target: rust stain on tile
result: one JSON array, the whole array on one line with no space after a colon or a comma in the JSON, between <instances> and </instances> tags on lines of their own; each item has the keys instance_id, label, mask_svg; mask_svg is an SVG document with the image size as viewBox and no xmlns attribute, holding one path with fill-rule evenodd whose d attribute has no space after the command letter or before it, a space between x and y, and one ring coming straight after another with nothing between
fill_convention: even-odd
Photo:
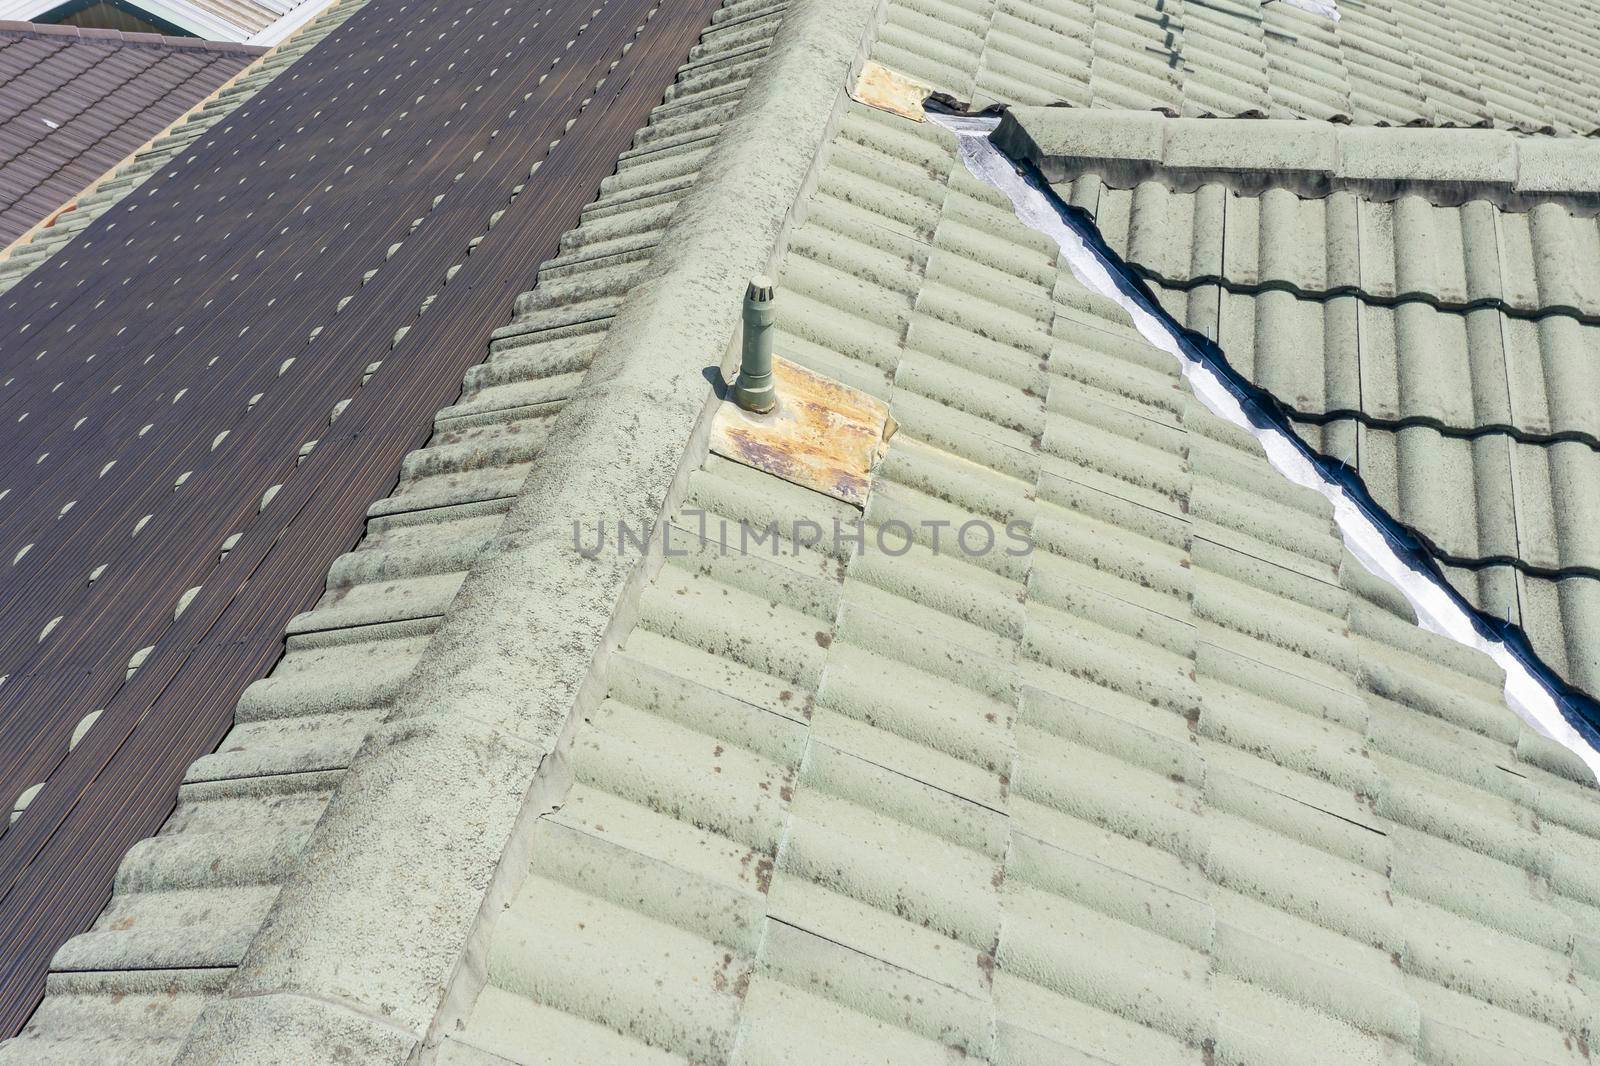
<instances>
[{"instance_id":1,"label":"rust stain on tile","mask_svg":"<svg viewBox=\"0 0 1600 1066\"><path fill-rule=\"evenodd\" d=\"M722 404L713 423L711 450L722 456L858 506L864 505L873 469L882 456L895 426L885 402L775 356L773 361L779 401L773 411L763 415L745 411L729 400Z\"/></svg>"},{"instance_id":2,"label":"rust stain on tile","mask_svg":"<svg viewBox=\"0 0 1600 1066\"><path fill-rule=\"evenodd\" d=\"M919 122L924 121L923 101L934 91L932 87L914 80L874 61L867 61L851 93L852 98L861 103Z\"/></svg>"}]
</instances>

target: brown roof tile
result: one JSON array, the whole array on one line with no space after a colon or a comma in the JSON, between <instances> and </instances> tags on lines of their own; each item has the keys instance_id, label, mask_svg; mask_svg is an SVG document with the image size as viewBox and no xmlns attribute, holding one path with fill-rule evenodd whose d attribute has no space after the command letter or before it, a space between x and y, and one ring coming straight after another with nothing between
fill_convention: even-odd
<instances>
[{"instance_id":1,"label":"brown roof tile","mask_svg":"<svg viewBox=\"0 0 1600 1066\"><path fill-rule=\"evenodd\" d=\"M123 159L131 147L150 139L181 113L213 93L263 50L242 45L46 25L0 21L0 246L10 243Z\"/></svg>"}]
</instances>

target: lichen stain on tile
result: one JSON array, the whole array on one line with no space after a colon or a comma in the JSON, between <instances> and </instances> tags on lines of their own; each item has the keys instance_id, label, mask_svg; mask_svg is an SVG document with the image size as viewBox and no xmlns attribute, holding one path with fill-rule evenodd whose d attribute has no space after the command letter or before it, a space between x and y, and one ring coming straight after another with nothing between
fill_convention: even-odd
<instances>
[{"instance_id":1,"label":"lichen stain on tile","mask_svg":"<svg viewBox=\"0 0 1600 1066\"><path fill-rule=\"evenodd\" d=\"M918 122L924 121L923 101L934 91L932 87L914 80L874 61L867 61L850 95L858 102Z\"/></svg>"},{"instance_id":2,"label":"lichen stain on tile","mask_svg":"<svg viewBox=\"0 0 1600 1066\"><path fill-rule=\"evenodd\" d=\"M763 415L746 411L726 400L718 410L712 429L711 450L718 455L858 506L864 505L873 469L881 459L895 426L885 402L775 356L774 368L779 402L772 412Z\"/></svg>"}]
</instances>

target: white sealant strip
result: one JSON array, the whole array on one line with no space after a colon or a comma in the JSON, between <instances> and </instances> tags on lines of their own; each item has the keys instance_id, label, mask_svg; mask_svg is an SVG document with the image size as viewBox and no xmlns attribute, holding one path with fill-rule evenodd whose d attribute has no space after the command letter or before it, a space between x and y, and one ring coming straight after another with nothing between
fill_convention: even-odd
<instances>
[{"instance_id":1,"label":"white sealant strip","mask_svg":"<svg viewBox=\"0 0 1600 1066\"><path fill-rule=\"evenodd\" d=\"M1286 5L1316 15L1336 21L1340 21L1340 14L1336 5L1336 0L1281 0ZM1271 1L1263 0L1263 7Z\"/></svg>"},{"instance_id":2,"label":"white sealant strip","mask_svg":"<svg viewBox=\"0 0 1600 1066\"><path fill-rule=\"evenodd\" d=\"M957 135L961 159L973 176L1007 195L1020 221L1056 242L1078 282L1122 306L1147 342L1175 357L1196 397L1212 412L1255 436L1274 468L1293 483L1316 490L1331 502L1335 520L1349 550L1367 569L1399 590L1414 608L1418 626L1489 655L1505 672L1505 697L1509 706L1535 730L1572 750L1600 781L1600 754L1575 725L1576 712L1564 709L1565 697L1550 684L1547 669L1529 662L1507 642L1486 634L1471 609L1431 571L1406 559L1385 526L1387 516L1378 514L1323 468L1322 462L1297 436L1271 418L1252 419L1238 393L1208 360L1196 357L1174 322L1154 302L1140 295L1125 268L1106 256L1093 226L1062 213L1040 179L1021 169L990 141L998 116L951 114L928 108L927 119Z\"/></svg>"}]
</instances>

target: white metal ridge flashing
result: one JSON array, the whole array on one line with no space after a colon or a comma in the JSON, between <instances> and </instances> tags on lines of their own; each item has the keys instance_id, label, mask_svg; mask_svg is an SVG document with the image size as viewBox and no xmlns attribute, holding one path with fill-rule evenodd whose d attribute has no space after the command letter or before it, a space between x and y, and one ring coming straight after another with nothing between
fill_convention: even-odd
<instances>
[{"instance_id":1,"label":"white metal ridge flashing","mask_svg":"<svg viewBox=\"0 0 1600 1066\"><path fill-rule=\"evenodd\" d=\"M1175 357L1194 395L1213 413L1251 434L1262 446L1273 468L1295 484L1316 490L1328 499L1346 547L1369 571L1398 590L1413 608L1418 626L1489 655L1505 672L1505 701L1533 730L1571 750L1600 782L1600 703L1569 686L1535 654L1520 628L1474 609L1447 581L1428 550L1374 500L1354 470L1314 451L1292 431L1281 403L1233 370L1219 346L1172 320L1139 277L1107 246L1089 214L1064 203L1032 165L1009 157L990 138L999 123L998 113L958 113L931 99L925 106L926 119L957 135L960 158L974 177L1005 194L1021 222L1055 241L1079 283L1122 306L1145 341Z\"/></svg>"},{"instance_id":2,"label":"white metal ridge flashing","mask_svg":"<svg viewBox=\"0 0 1600 1066\"><path fill-rule=\"evenodd\" d=\"M292 0L281 0L273 7L282 7L285 1L290 5L282 16L248 39L249 44L270 47L280 44L332 5L336 0L299 0L298 4Z\"/></svg>"},{"instance_id":3,"label":"white metal ridge flashing","mask_svg":"<svg viewBox=\"0 0 1600 1066\"><path fill-rule=\"evenodd\" d=\"M246 27L228 17L188 0L127 0L134 13L149 16L206 40L241 43L268 47L277 44L329 6L332 0L251 0L252 4L275 17L263 29L252 35ZM62 5L60 0L0 0L0 18L30 21Z\"/></svg>"}]
</instances>

